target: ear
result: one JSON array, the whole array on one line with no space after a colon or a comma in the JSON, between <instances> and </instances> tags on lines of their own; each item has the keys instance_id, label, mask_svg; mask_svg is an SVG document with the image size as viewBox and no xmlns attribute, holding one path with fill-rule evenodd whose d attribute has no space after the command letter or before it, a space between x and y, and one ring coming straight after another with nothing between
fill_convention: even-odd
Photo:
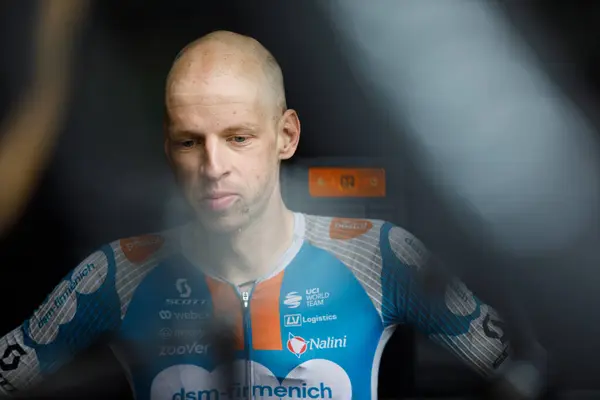
<instances>
[{"instance_id":1,"label":"ear","mask_svg":"<svg viewBox=\"0 0 600 400\"><path fill-rule=\"evenodd\" d=\"M278 144L279 160L285 160L290 159L295 153L299 143L301 128L300 122L297 114L295 110L287 109L281 118L278 129Z\"/></svg>"}]
</instances>

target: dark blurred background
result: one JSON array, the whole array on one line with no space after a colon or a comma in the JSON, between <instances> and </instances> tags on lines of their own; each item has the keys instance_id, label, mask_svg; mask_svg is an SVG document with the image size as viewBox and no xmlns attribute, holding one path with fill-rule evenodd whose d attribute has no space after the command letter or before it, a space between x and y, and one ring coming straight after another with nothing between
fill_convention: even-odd
<instances>
[{"instance_id":1,"label":"dark blurred background","mask_svg":"<svg viewBox=\"0 0 600 400\"><path fill-rule=\"evenodd\" d=\"M299 112L303 130L297 158L307 165L313 160L390 159L398 170L411 171L410 159L394 138L398 133L389 121L389 112L372 104L342 55L331 27L311 1L263 1L107 0L95 2L84 32L73 80L75 84L67 122L52 159L25 214L14 229L0 242L2 330L7 332L27 318L65 274L99 246L114 239L161 229L172 222L165 214L165 205L170 202L173 185L162 151L163 84L173 58L186 43L212 30L225 29L254 36L278 58L285 75L288 105ZM600 303L597 274L580 274L580 262L597 266L595 253L578 258L566 253L560 259L536 260L536 268L522 269L511 280L542 344L551 352L558 392L588 393L583 398L600 398L600 386L596 359L600 354L600 317L594 306ZM595 1L501 0L492 2L508 17L512 25L525 39L552 78L596 127L600 90L600 3ZM0 110L5 116L31 74L28 48L36 0L2 1L0 5ZM90 357L61 374L61 391L85 398L129 397L126 379L107 349L93 349ZM429 367L421 366L409 348L396 345L387 350L382 367L381 392L392 399L415 391L415 382L399 383L394 377L403 374L419 376L453 374L456 367L444 358L429 360ZM401 205L407 221L393 221L418 232L424 225L436 223L425 215L412 213L409 195ZM415 370L392 370L395 359L413 361ZM402 181L388 183L402 193ZM465 266L466 274L479 266ZM86 368L94 373L82 375Z\"/></svg>"}]
</instances>

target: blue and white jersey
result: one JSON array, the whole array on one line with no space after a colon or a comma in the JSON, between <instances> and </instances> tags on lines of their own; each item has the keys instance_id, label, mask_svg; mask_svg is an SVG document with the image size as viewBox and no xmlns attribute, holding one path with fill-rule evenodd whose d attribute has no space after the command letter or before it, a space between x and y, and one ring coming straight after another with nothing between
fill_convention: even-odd
<instances>
[{"instance_id":1,"label":"blue and white jersey","mask_svg":"<svg viewBox=\"0 0 600 400\"><path fill-rule=\"evenodd\" d=\"M104 341L110 345L126 371L135 397L141 400L243 399L377 399L378 365L385 345L396 326L408 324L448 349L482 375L489 375L508 358L509 351L497 312L483 303L458 280L433 279L442 287L430 287L427 282L437 272L429 266L430 256L421 243L407 231L384 221L322 217L296 213L293 243L270 275L258 280L247 293L216 277L207 275L202 267L193 261L190 225L160 233L115 241L93 253L64 278L30 319L0 340L0 393L11 395L34 385L92 344ZM226 320L234 335L234 388L224 388L220 373L227 367L220 364L209 333L216 319Z\"/></svg>"}]
</instances>

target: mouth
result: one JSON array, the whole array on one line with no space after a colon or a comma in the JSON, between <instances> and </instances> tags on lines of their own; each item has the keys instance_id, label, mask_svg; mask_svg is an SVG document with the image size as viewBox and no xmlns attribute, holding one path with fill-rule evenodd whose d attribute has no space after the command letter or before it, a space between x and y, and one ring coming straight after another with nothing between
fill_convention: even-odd
<instances>
[{"instance_id":1,"label":"mouth","mask_svg":"<svg viewBox=\"0 0 600 400\"><path fill-rule=\"evenodd\" d=\"M232 205L237 199L238 195L234 193L227 193L224 192L220 193L212 193L208 195L201 197L200 201L203 206L213 211L222 211L226 209Z\"/></svg>"}]
</instances>

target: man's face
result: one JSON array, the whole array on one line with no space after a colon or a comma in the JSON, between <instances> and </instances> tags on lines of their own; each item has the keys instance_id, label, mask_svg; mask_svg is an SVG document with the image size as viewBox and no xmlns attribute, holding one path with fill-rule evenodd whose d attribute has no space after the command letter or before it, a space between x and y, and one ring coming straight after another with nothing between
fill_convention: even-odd
<instances>
[{"instance_id":1,"label":"man's face","mask_svg":"<svg viewBox=\"0 0 600 400\"><path fill-rule=\"evenodd\" d=\"M279 190L279 154L278 143L279 119L265 103L260 101L261 92L257 83L250 80L228 75L221 75L204 79L185 78L174 82L167 88L167 103L168 123L166 135L165 150L186 198L205 227L211 230L225 232L240 228L266 209L275 190Z\"/></svg>"}]
</instances>

